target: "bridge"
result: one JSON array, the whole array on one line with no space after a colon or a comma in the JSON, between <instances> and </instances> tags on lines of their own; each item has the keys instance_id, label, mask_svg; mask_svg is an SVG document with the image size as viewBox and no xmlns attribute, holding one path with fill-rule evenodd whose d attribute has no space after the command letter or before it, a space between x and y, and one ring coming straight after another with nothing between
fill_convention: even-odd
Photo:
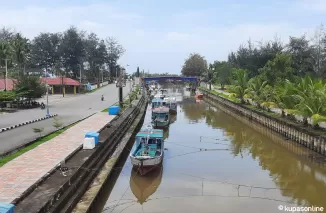
<instances>
[{"instance_id":1,"label":"bridge","mask_svg":"<svg viewBox=\"0 0 326 213\"><path fill-rule=\"evenodd\" d=\"M147 84L148 83L151 81L170 81L168 80L177 81L188 81L192 82L197 83L199 82L199 78L195 77L176 76L158 76L156 77L143 77L142 80L143 81Z\"/></svg>"}]
</instances>

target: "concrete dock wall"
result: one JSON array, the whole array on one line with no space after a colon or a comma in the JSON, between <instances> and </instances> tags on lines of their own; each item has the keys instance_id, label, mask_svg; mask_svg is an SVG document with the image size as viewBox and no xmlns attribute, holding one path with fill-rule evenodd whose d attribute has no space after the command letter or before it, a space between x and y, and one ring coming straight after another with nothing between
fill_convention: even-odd
<instances>
[{"instance_id":1,"label":"concrete dock wall","mask_svg":"<svg viewBox=\"0 0 326 213\"><path fill-rule=\"evenodd\" d=\"M323 155L326 155L326 137L322 135L319 135L299 125L295 125L280 119L265 114L251 109L243 105L236 103L212 93L206 91L202 91L205 98L210 99L219 103L236 113L240 115L248 118L251 122L255 122L260 124L287 138L296 142L314 151Z\"/></svg>"}]
</instances>

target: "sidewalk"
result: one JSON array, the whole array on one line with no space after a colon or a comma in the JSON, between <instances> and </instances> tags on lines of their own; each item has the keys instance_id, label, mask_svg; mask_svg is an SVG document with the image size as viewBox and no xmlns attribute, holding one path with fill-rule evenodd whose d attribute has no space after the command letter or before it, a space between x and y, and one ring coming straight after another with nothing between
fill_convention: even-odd
<instances>
[{"instance_id":1,"label":"sidewalk","mask_svg":"<svg viewBox=\"0 0 326 213\"><path fill-rule=\"evenodd\" d=\"M82 145L85 133L89 131L98 131L113 119L115 116L108 115L108 113L100 112L75 125L56 137L45 143L9 162L0 168L0 202L9 203L18 198L30 187L61 162L81 145Z\"/></svg>"}]
</instances>

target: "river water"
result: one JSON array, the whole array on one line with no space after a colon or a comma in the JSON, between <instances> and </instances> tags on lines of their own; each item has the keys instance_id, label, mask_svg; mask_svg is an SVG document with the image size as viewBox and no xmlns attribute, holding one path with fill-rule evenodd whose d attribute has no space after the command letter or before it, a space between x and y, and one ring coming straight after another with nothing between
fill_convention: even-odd
<instances>
[{"instance_id":1,"label":"river water","mask_svg":"<svg viewBox=\"0 0 326 213\"><path fill-rule=\"evenodd\" d=\"M326 169L325 164L311 160L315 154L291 142L274 135L267 130L241 118L229 114L218 105L202 101L197 101L186 91L182 88L181 94L177 97L180 102L178 106L178 112L169 128L165 133L165 153L163 166L145 176L138 175L132 168L129 157L128 157L110 194L103 208L98 212L111 213L188 213L279 212L282 207L284 211L291 207L326 207ZM144 125L150 123L151 110L149 105L146 115Z\"/></svg>"}]
</instances>

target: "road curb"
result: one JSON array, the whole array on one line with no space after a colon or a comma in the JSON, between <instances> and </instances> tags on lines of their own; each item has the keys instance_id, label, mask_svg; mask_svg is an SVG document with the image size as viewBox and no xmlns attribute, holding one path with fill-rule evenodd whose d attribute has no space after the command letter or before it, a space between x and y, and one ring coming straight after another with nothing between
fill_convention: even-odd
<instances>
[{"instance_id":1,"label":"road curb","mask_svg":"<svg viewBox=\"0 0 326 213\"><path fill-rule=\"evenodd\" d=\"M25 122L19 124L13 125L9 127L2 128L0 129L0 133L10 130L23 126L29 124L36 123L36 122L44 120L55 117L56 116L58 116L58 114L54 114L52 115L43 117L38 119L32 120Z\"/></svg>"}]
</instances>

